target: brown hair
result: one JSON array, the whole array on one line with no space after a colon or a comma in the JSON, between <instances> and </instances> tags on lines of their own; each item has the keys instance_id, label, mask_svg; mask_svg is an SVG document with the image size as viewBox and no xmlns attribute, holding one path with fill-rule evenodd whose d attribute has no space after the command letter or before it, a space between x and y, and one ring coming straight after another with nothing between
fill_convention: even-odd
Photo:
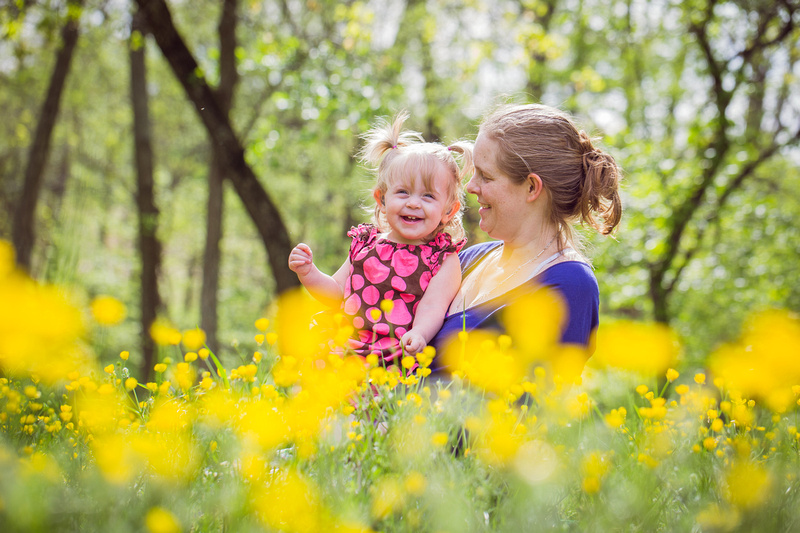
<instances>
[{"instance_id":1,"label":"brown hair","mask_svg":"<svg viewBox=\"0 0 800 533\"><path fill-rule=\"evenodd\" d=\"M459 142L449 146L438 143L425 142L420 133L401 129L410 115L406 112L400 112L391 123L383 119L379 119L376 125L363 136L366 142L359 155L362 162L372 167L376 175L376 183L374 189L384 194L391 184L399 180L407 180L414 176L420 176L425 187L431 188L433 179L441 164L448 170L451 177L448 183L448 206L452 206L457 201L461 206L455 215L441 230L446 231L456 241L464 238L465 232L462 223L462 218L464 203L463 180L466 175L472 172L472 155L471 144ZM373 222L382 232L388 229L379 205L375 205L373 213ZM461 154L462 165L460 167L455 155Z\"/></svg>"},{"instance_id":2,"label":"brown hair","mask_svg":"<svg viewBox=\"0 0 800 533\"><path fill-rule=\"evenodd\" d=\"M558 110L544 105L531 104L527 105L502 105L484 118L479 131L497 142L499 149L495 155L498 168L517 183L523 183L531 172L540 177L550 198L550 218L561 234L559 248L575 238L571 225L579 220L605 235L611 234L620 221L622 208L619 190L621 171L612 156L594 147L592 139L575 125L569 116Z\"/></svg>"}]
</instances>

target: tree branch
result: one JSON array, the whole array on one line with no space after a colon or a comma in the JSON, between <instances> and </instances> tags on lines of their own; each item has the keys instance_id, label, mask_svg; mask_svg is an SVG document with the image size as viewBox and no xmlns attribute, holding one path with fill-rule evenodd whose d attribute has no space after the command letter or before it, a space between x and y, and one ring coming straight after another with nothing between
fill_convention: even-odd
<instances>
[{"instance_id":1,"label":"tree branch","mask_svg":"<svg viewBox=\"0 0 800 533\"><path fill-rule=\"evenodd\" d=\"M236 190L264 242L270 266L279 292L300 285L297 277L288 267L286 259L291 249L288 232L276 207L245 160L243 147L232 128L228 117L219 104L215 94L206 82L196 61L175 27L170 13L164 0L136 0L147 18L153 34L163 54L196 110L214 144Z\"/></svg>"}]
</instances>

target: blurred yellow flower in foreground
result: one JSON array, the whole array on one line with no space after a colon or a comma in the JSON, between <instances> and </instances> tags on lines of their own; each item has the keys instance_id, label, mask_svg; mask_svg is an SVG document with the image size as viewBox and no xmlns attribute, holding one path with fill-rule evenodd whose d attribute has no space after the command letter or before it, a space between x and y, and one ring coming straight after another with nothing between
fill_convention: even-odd
<instances>
[{"instance_id":1,"label":"blurred yellow flower in foreground","mask_svg":"<svg viewBox=\"0 0 800 533\"><path fill-rule=\"evenodd\" d=\"M772 410L782 412L789 408L795 401L792 387L800 383L800 319L794 314L784 311L770 311L754 315L748 322L740 339L736 342L722 346L710 356L709 365L714 375L722 378L724 385L729 389L738 391L745 396L763 398Z\"/></svg>"},{"instance_id":2,"label":"blurred yellow flower in foreground","mask_svg":"<svg viewBox=\"0 0 800 533\"><path fill-rule=\"evenodd\" d=\"M8 242L0 240L0 294L2 298L0 309L0 371L17 376L33 376L50 384L66 380L68 375L75 370L85 374L94 366L93 356L82 340L84 329L80 310L71 303L64 292L56 287L37 283L15 268L13 248Z\"/></svg>"},{"instance_id":3,"label":"blurred yellow flower in foreground","mask_svg":"<svg viewBox=\"0 0 800 533\"><path fill-rule=\"evenodd\" d=\"M321 345L327 340L320 328L312 327L314 316L324 310L323 306L302 289L294 289L285 292L278 298L275 322L277 333L278 351L281 356L289 355L300 359L310 357L320 352Z\"/></svg>"},{"instance_id":4,"label":"blurred yellow flower in foreground","mask_svg":"<svg viewBox=\"0 0 800 533\"><path fill-rule=\"evenodd\" d=\"M125 305L114 297L106 295L102 295L93 299L90 306L92 315L99 324L106 326L111 326L119 324L126 316L127 311Z\"/></svg>"},{"instance_id":5,"label":"blurred yellow flower in foreground","mask_svg":"<svg viewBox=\"0 0 800 533\"><path fill-rule=\"evenodd\" d=\"M454 371L459 372L473 384L486 390L498 394L502 394L514 385L522 382L526 375L527 366L519 355L512 349L504 345L499 344L497 334L486 331L475 330L460 338L454 338L443 348L443 358L447 367Z\"/></svg>"},{"instance_id":6,"label":"blurred yellow flower in foreground","mask_svg":"<svg viewBox=\"0 0 800 533\"><path fill-rule=\"evenodd\" d=\"M166 320L162 318L159 318L154 321L149 330L150 335L156 344L163 346L174 345L178 345L181 340L181 333Z\"/></svg>"},{"instance_id":7,"label":"blurred yellow flower in foreground","mask_svg":"<svg viewBox=\"0 0 800 533\"><path fill-rule=\"evenodd\" d=\"M290 531L299 533L323 531L328 525L318 490L314 483L294 470L272 474L269 482L262 487L253 488L252 503L258 517L271 529L277 531Z\"/></svg>"},{"instance_id":8,"label":"blurred yellow flower in foreground","mask_svg":"<svg viewBox=\"0 0 800 533\"><path fill-rule=\"evenodd\" d=\"M196 351L204 347L206 340L206 334L202 329L198 328L183 331L182 338L183 344L188 351Z\"/></svg>"},{"instance_id":9,"label":"blurred yellow flower in foreground","mask_svg":"<svg viewBox=\"0 0 800 533\"><path fill-rule=\"evenodd\" d=\"M727 500L736 507L742 509L752 509L760 506L768 500L772 481L769 473L762 465L741 459L732 465L725 478L725 485L727 489L725 495Z\"/></svg>"},{"instance_id":10,"label":"blurred yellow flower in foreground","mask_svg":"<svg viewBox=\"0 0 800 533\"><path fill-rule=\"evenodd\" d=\"M502 320L509 337L513 339L516 347L526 363L534 362L552 358L554 348L558 345L561 334L561 327L565 318L565 306L559 294L553 290L546 288L542 288L532 293L527 294L507 306L503 311Z\"/></svg>"},{"instance_id":11,"label":"blurred yellow flower in foreground","mask_svg":"<svg viewBox=\"0 0 800 533\"><path fill-rule=\"evenodd\" d=\"M588 364L596 369L609 367L623 369L647 376L660 376L676 362L679 348L677 338L673 331L665 325L656 323L641 323L626 321L618 321L601 324L598 329L596 351Z\"/></svg>"},{"instance_id":12,"label":"blurred yellow flower in foreground","mask_svg":"<svg viewBox=\"0 0 800 533\"><path fill-rule=\"evenodd\" d=\"M145 518L145 523L149 532L152 533L179 533L182 529L180 524L175 516L169 511L161 507L153 507L148 512Z\"/></svg>"}]
</instances>

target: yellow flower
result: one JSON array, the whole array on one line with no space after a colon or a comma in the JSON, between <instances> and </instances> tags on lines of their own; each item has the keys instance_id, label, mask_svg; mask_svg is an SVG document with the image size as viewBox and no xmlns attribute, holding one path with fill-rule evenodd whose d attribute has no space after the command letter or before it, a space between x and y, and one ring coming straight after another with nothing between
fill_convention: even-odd
<instances>
[{"instance_id":1,"label":"yellow flower","mask_svg":"<svg viewBox=\"0 0 800 533\"><path fill-rule=\"evenodd\" d=\"M120 323L126 317L126 308L124 304L111 296L102 295L95 298L91 303L91 312L96 321L100 324L106 326L112 326Z\"/></svg>"},{"instance_id":2,"label":"yellow flower","mask_svg":"<svg viewBox=\"0 0 800 533\"><path fill-rule=\"evenodd\" d=\"M747 461L741 461L732 465L726 477L727 492L725 495L729 502L739 508L746 509L751 509L761 506L769 499L772 480L768 471L758 464Z\"/></svg>"},{"instance_id":3,"label":"yellow flower","mask_svg":"<svg viewBox=\"0 0 800 533\"><path fill-rule=\"evenodd\" d=\"M389 477L385 477L377 482L374 486L372 497L371 512L373 517L380 520L388 517L393 513L401 510L405 503L405 494L403 488L396 479Z\"/></svg>"},{"instance_id":4,"label":"yellow flower","mask_svg":"<svg viewBox=\"0 0 800 533\"><path fill-rule=\"evenodd\" d=\"M154 371L158 373L162 373L167 370L167 365L163 363L159 363L154 366Z\"/></svg>"},{"instance_id":5,"label":"yellow flower","mask_svg":"<svg viewBox=\"0 0 800 533\"><path fill-rule=\"evenodd\" d=\"M182 337L182 341L187 350L192 351L196 351L203 347L206 341L206 335L204 331L199 328L183 331Z\"/></svg>"},{"instance_id":6,"label":"yellow flower","mask_svg":"<svg viewBox=\"0 0 800 533\"><path fill-rule=\"evenodd\" d=\"M198 358L198 354L194 352L187 352L184 356L184 361L188 363L193 362Z\"/></svg>"},{"instance_id":7,"label":"yellow flower","mask_svg":"<svg viewBox=\"0 0 800 533\"><path fill-rule=\"evenodd\" d=\"M581 486L582 490L588 494L594 494L600 491L600 481L597 477L591 476L583 479Z\"/></svg>"},{"instance_id":8,"label":"yellow flower","mask_svg":"<svg viewBox=\"0 0 800 533\"><path fill-rule=\"evenodd\" d=\"M205 360L209 357L210 353L210 351L206 348L201 348L198 352L198 357L199 355L200 359Z\"/></svg>"},{"instance_id":9,"label":"yellow flower","mask_svg":"<svg viewBox=\"0 0 800 533\"><path fill-rule=\"evenodd\" d=\"M610 413L606 414L604 418L606 423L612 428L618 428L625 423L626 415L626 410L623 406L618 409L612 409Z\"/></svg>"},{"instance_id":10,"label":"yellow flower","mask_svg":"<svg viewBox=\"0 0 800 533\"><path fill-rule=\"evenodd\" d=\"M427 483L425 476L416 471L413 471L408 473L405 479L404 486L405 490L410 494L417 496L421 495L425 490Z\"/></svg>"},{"instance_id":11,"label":"yellow flower","mask_svg":"<svg viewBox=\"0 0 800 533\"><path fill-rule=\"evenodd\" d=\"M150 335L156 344L163 346L172 345L178 345L181 340L181 333L168 322L166 320L159 318L154 321L150 327L149 330Z\"/></svg>"},{"instance_id":12,"label":"yellow flower","mask_svg":"<svg viewBox=\"0 0 800 533\"><path fill-rule=\"evenodd\" d=\"M683 384L675 387L675 392L680 395L684 395L688 393L689 389L688 385Z\"/></svg>"},{"instance_id":13,"label":"yellow flower","mask_svg":"<svg viewBox=\"0 0 800 533\"><path fill-rule=\"evenodd\" d=\"M393 310L394 304L395 303L391 300L385 299L380 302L380 307L383 312L388 314L389 313Z\"/></svg>"},{"instance_id":14,"label":"yellow flower","mask_svg":"<svg viewBox=\"0 0 800 533\"><path fill-rule=\"evenodd\" d=\"M625 321L618 321L603 324L598 328L596 345L597 350L587 364L599 368L611 367L624 369L650 376L662 375L676 360L679 349L677 337L671 329L661 323L645 323ZM642 353L647 353L648 357L642 357Z\"/></svg>"},{"instance_id":15,"label":"yellow flower","mask_svg":"<svg viewBox=\"0 0 800 533\"><path fill-rule=\"evenodd\" d=\"M369 314L372 321L376 322L380 319L381 315L381 311L377 308L373 308L369 310Z\"/></svg>"},{"instance_id":16,"label":"yellow flower","mask_svg":"<svg viewBox=\"0 0 800 533\"><path fill-rule=\"evenodd\" d=\"M669 382L673 382L679 377L679 373L674 369L673 368L669 368L666 373L666 377Z\"/></svg>"},{"instance_id":17,"label":"yellow flower","mask_svg":"<svg viewBox=\"0 0 800 533\"><path fill-rule=\"evenodd\" d=\"M131 377L125 380L125 388L130 391L134 390L138 384L138 382L135 378Z\"/></svg>"},{"instance_id":18,"label":"yellow flower","mask_svg":"<svg viewBox=\"0 0 800 533\"><path fill-rule=\"evenodd\" d=\"M715 449L717 445L717 440L713 437L706 437L703 441L703 446L705 449L710 451Z\"/></svg>"},{"instance_id":19,"label":"yellow flower","mask_svg":"<svg viewBox=\"0 0 800 533\"><path fill-rule=\"evenodd\" d=\"M645 385L638 385L635 390L639 395L643 396L648 393L649 388Z\"/></svg>"},{"instance_id":20,"label":"yellow flower","mask_svg":"<svg viewBox=\"0 0 800 533\"><path fill-rule=\"evenodd\" d=\"M129 352L127 351L124 351L120 352L120 358L125 361L127 361L129 358Z\"/></svg>"},{"instance_id":21,"label":"yellow flower","mask_svg":"<svg viewBox=\"0 0 800 533\"><path fill-rule=\"evenodd\" d=\"M254 336L254 339L257 344L260 345L264 342L265 338L265 335L263 334L258 334Z\"/></svg>"},{"instance_id":22,"label":"yellow flower","mask_svg":"<svg viewBox=\"0 0 800 533\"><path fill-rule=\"evenodd\" d=\"M104 366L104 371L109 374L113 374L114 372L114 365L112 364L110 364L105 367Z\"/></svg>"},{"instance_id":23,"label":"yellow flower","mask_svg":"<svg viewBox=\"0 0 800 533\"><path fill-rule=\"evenodd\" d=\"M260 318L255 321L255 325L256 329L261 330L259 331L265 332L269 326L270 322L269 319L263 317L261 318Z\"/></svg>"},{"instance_id":24,"label":"yellow flower","mask_svg":"<svg viewBox=\"0 0 800 533\"><path fill-rule=\"evenodd\" d=\"M169 511L161 507L153 507L148 512L145 518L145 524L150 533L179 533L181 530L181 526L176 517Z\"/></svg>"},{"instance_id":25,"label":"yellow flower","mask_svg":"<svg viewBox=\"0 0 800 533\"><path fill-rule=\"evenodd\" d=\"M436 432L432 437L431 441L434 446L439 447L443 447L448 441L448 435L443 432Z\"/></svg>"},{"instance_id":26,"label":"yellow flower","mask_svg":"<svg viewBox=\"0 0 800 533\"><path fill-rule=\"evenodd\" d=\"M699 384L705 384L706 377L704 373L696 373L694 377L694 381Z\"/></svg>"},{"instance_id":27,"label":"yellow flower","mask_svg":"<svg viewBox=\"0 0 800 533\"><path fill-rule=\"evenodd\" d=\"M402 367L406 369L410 369L415 365L416 361L414 357L412 356L404 356L401 361Z\"/></svg>"}]
</instances>

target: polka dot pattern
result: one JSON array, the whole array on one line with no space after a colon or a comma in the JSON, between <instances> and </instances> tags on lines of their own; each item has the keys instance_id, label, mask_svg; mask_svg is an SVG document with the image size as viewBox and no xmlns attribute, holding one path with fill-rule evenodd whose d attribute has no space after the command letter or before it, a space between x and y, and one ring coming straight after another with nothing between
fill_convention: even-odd
<instances>
[{"instance_id":1,"label":"polka dot pattern","mask_svg":"<svg viewBox=\"0 0 800 533\"><path fill-rule=\"evenodd\" d=\"M430 242L420 245L411 245L393 242L380 237L378 229L374 226L365 224L353 228L347 233L352 239L350 250L351 270L346 284L342 310L350 319L356 331L346 347L361 356L377 353L388 363L398 358L401 354L399 340L406 331L412 327L414 314L427 286L438 271L447 254L456 253L463 247L465 240L453 243L449 234L441 233ZM389 312L375 312L383 299L391 300L393 304Z\"/></svg>"}]
</instances>

